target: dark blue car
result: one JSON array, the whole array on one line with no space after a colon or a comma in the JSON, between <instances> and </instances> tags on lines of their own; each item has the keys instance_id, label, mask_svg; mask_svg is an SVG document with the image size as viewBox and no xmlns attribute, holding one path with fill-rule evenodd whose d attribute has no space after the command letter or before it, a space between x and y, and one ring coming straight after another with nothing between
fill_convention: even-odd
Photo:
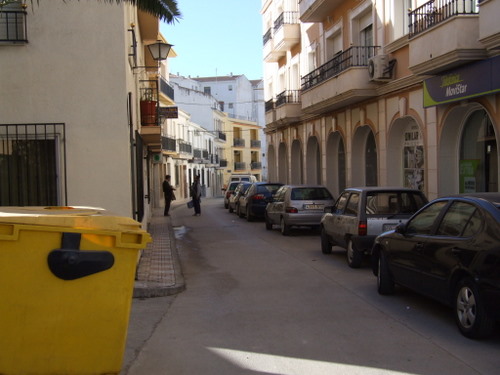
<instances>
[{"instance_id":1,"label":"dark blue car","mask_svg":"<svg viewBox=\"0 0 500 375\"><path fill-rule=\"evenodd\" d=\"M252 184L243 196L241 196L237 204L236 211L239 217L246 217L249 222L257 218L264 219L265 210L267 203L271 200L273 195L283 184L279 183L257 182Z\"/></svg>"}]
</instances>

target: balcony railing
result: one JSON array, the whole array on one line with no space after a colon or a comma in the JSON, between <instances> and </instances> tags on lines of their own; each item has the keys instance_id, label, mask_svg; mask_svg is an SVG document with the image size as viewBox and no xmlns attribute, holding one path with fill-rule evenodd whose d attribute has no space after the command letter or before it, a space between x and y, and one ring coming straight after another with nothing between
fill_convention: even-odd
<instances>
[{"instance_id":1,"label":"balcony railing","mask_svg":"<svg viewBox=\"0 0 500 375\"><path fill-rule=\"evenodd\" d=\"M246 168L246 163L244 162L235 162L234 165L234 170L245 170Z\"/></svg>"},{"instance_id":2,"label":"balcony railing","mask_svg":"<svg viewBox=\"0 0 500 375\"><path fill-rule=\"evenodd\" d=\"M270 28L263 36L263 45L265 45L271 38L272 40L272 29Z\"/></svg>"},{"instance_id":3,"label":"balcony railing","mask_svg":"<svg viewBox=\"0 0 500 375\"><path fill-rule=\"evenodd\" d=\"M186 153L191 154L192 152L192 145L188 143L184 142L179 142L179 151L183 153Z\"/></svg>"},{"instance_id":4,"label":"balcony railing","mask_svg":"<svg viewBox=\"0 0 500 375\"><path fill-rule=\"evenodd\" d=\"M290 104L295 103L295 104L300 103L300 90L286 90L277 95L276 100L276 107L286 104Z\"/></svg>"},{"instance_id":5,"label":"balcony railing","mask_svg":"<svg viewBox=\"0 0 500 375\"><path fill-rule=\"evenodd\" d=\"M225 159L220 159L219 163L220 167L227 167L228 163L229 162Z\"/></svg>"},{"instance_id":6,"label":"balcony railing","mask_svg":"<svg viewBox=\"0 0 500 375\"><path fill-rule=\"evenodd\" d=\"M358 66L368 66L368 61L370 57L376 55L376 51L381 47L378 46L354 46L343 52L338 54L326 63L301 78L302 86L302 90L306 90L325 81L326 80L340 74L348 68Z\"/></svg>"},{"instance_id":7,"label":"balcony railing","mask_svg":"<svg viewBox=\"0 0 500 375\"><path fill-rule=\"evenodd\" d=\"M165 137L161 137L162 149L163 150L167 151L171 151L175 152L177 149L176 145L177 143L176 139L174 138Z\"/></svg>"},{"instance_id":8,"label":"balcony railing","mask_svg":"<svg viewBox=\"0 0 500 375\"><path fill-rule=\"evenodd\" d=\"M239 147L245 147L245 140L240 138L234 138L233 143L234 146Z\"/></svg>"},{"instance_id":9,"label":"balcony railing","mask_svg":"<svg viewBox=\"0 0 500 375\"><path fill-rule=\"evenodd\" d=\"M292 12L288 11L290 12L282 12L278 18L274 21L274 28L275 32L277 30L285 24L298 24L299 22L299 12Z\"/></svg>"},{"instance_id":10,"label":"balcony railing","mask_svg":"<svg viewBox=\"0 0 500 375\"><path fill-rule=\"evenodd\" d=\"M224 132L220 131L218 131L218 138L221 140L226 141L226 134Z\"/></svg>"},{"instance_id":11,"label":"balcony railing","mask_svg":"<svg viewBox=\"0 0 500 375\"><path fill-rule=\"evenodd\" d=\"M5 43L27 43L27 32L26 11L17 11L1 10L0 8L0 42Z\"/></svg>"},{"instance_id":12,"label":"balcony railing","mask_svg":"<svg viewBox=\"0 0 500 375\"><path fill-rule=\"evenodd\" d=\"M267 112L273 110L275 107L275 103L273 99L270 100L266 102L265 103L265 112Z\"/></svg>"},{"instance_id":13,"label":"balcony railing","mask_svg":"<svg viewBox=\"0 0 500 375\"><path fill-rule=\"evenodd\" d=\"M250 141L251 147L252 148L260 148L261 146L261 141L259 140L252 140Z\"/></svg>"},{"instance_id":14,"label":"balcony railing","mask_svg":"<svg viewBox=\"0 0 500 375\"><path fill-rule=\"evenodd\" d=\"M162 77L161 76L160 83L160 91L168 97L173 100L174 100L174 88Z\"/></svg>"},{"instance_id":15,"label":"balcony railing","mask_svg":"<svg viewBox=\"0 0 500 375\"><path fill-rule=\"evenodd\" d=\"M255 170L262 169L262 163L260 162L251 162L251 170Z\"/></svg>"},{"instance_id":16,"label":"balcony railing","mask_svg":"<svg viewBox=\"0 0 500 375\"><path fill-rule=\"evenodd\" d=\"M478 0L432 0L410 12L409 13L409 36L410 38L456 15L479 14L478 4Z\"/></svg>"},{"instance_id":17,"label":"balcony railing","mask_svg":"<svg viewBox=\"0 0 500 375\"><path fill-rule=\"evenodd\" d=\"M200 149L194 149L193 153L193 157L196 158L201 159L202 157L202 150Z\"/></svg>"}]
</instances>

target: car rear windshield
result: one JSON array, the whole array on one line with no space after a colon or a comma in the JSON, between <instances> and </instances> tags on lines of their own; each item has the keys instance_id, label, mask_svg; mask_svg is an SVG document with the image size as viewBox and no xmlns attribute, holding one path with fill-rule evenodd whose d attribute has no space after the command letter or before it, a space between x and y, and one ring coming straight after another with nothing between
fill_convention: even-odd
<instances>
[{"instance_id":1,"label":"car rear windshield","mask_svg":"<svg viewBox=\"0 0 500 375\"><path fill-rule=\"evenodd\" d=\"M305 187L303 188L293 188L291 194L291 200L334 200L330 193L326 188L311 188Z\"/></svg>"},{"instance_id":2,"label":"car rear windshield","mask_svg":"<svg viewBox=\"0 0 500 375\"><path fill-rule=\"evenodd\" d=\"M415 192L368 192L366 199L366 215L386 215L409 214L413 214L427 203L427 202L423 195Z\"/></svg>"},{"instance_id":3,"label":"car rear windshield","mask_svg":"<svg viewBox=\"0 0 500 375\"><path fill-rule=\"evenodd\" d=\"M268 184L266 185L259 185L256 192L262 194L267 194L265 195L273 194L282 186L280 185Z\"/></svg>"}]
</instances>

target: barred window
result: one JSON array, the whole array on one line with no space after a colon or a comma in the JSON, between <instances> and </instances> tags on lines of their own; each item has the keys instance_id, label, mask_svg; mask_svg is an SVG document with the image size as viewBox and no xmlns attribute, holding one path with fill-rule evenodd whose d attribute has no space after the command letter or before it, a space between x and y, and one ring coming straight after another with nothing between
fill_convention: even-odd
<instances>
[{"instance_id":1,"label":"barred window","mask_svg":"<svg viewBox=\"0 0 500 375\"><path fill-rule=\"evenodd\" d=\"M11 4L4 5L0 11L0 43L27 43L27 35L26 12L20 3L11 3Z\"/></svg>"}]
</instances>

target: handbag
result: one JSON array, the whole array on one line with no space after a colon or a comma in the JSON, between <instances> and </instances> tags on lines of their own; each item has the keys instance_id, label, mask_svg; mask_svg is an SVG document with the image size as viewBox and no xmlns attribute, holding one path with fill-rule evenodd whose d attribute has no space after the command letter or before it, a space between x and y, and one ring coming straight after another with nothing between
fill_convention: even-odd
<instances>
[{"instance_id":1,"label":"handbag","mask_svg":"<svg viewBox=\"0 0 500 375\"><path fill-rule=\"evenodd\" d=\"M192 208L194 207L194 203L192 199L191 201L189 201L187 202L187 206L188 208Z\"/></svg>"}]
</instances>

